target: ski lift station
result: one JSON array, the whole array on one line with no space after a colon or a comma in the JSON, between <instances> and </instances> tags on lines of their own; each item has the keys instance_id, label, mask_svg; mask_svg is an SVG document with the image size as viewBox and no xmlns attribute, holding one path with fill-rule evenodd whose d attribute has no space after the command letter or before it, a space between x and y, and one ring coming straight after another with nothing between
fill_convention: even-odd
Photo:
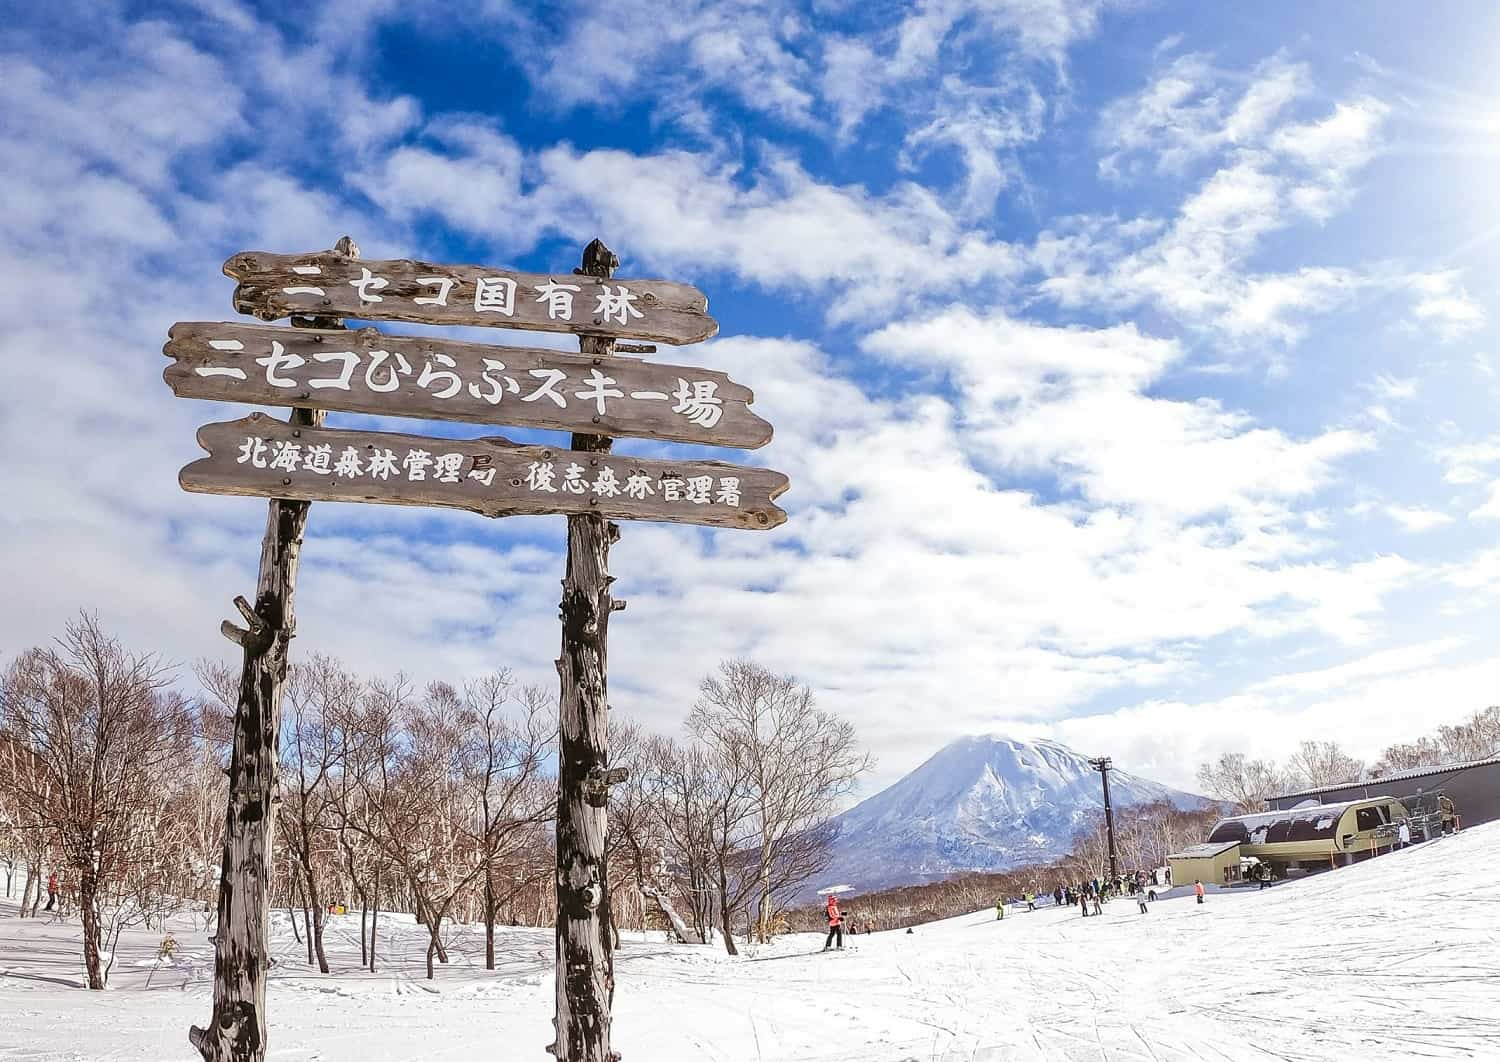
<instances>
[{"instance_id":1,"label":"ski lift station","mask_svg":"<svg viewBox=\"0 0 1500 1062\"><path fill-rule=\"evenodd\" d=\"M1289 868L1321 869L1350 863L1369 857L1394 845L1400 822L1409 817L1404 804L1387 796L1329 804L1320 804L1222 819L1217 823L1206 842L1169 856L1173 882L1180 885L1196 880L1223 886L1241 880L1241 861L1269 863L1275 876L1284 876Z\"/></svg>"}]
</instances>

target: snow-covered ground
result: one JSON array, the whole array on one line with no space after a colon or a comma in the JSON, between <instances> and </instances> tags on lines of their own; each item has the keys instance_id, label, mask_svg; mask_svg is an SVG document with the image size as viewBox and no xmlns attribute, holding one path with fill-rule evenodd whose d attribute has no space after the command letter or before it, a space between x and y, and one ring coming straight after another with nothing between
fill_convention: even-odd
<instances>
[{"instance_id":1,"label":"snow-covered ground","mask_svg":"<svg viewBox=\"0 0 1500 1062\"><path fill-rule=\"evenodd\" d=\"M1144 917L1131 901L1114 901L1097 920L1050 907L994 921L992 910L902 932L853 938L843 954L816 955L822 939L795 935L735 960L714 949L627 940L618 956L615 1043L627 1062L816 1060L820 1062L997 1062L1001 1060L1249 1060L1500 1059L1500 822L1356 866L1260 892L1214 893L1201 908L1189 896L1160 899ZM334 919L327 940L336 975L309 974L283 915L276 924L270 1057L288 1060L545 1059L552 1011L551 931L505 930L499 971L483 971L483 930L456 929L450 962L433 985L421 979L424 939L412 926L382 926L383 973L358 974L358 920ZM15 919L14 904L0 911L0 1059L193 1059L185 1029L208 1016L212 953L202 934L178 933L182 956L175 967L151 970L160 935L137 933L124 941L108 993L81 991L76 924Z\"/></svg>"}]
</instances>

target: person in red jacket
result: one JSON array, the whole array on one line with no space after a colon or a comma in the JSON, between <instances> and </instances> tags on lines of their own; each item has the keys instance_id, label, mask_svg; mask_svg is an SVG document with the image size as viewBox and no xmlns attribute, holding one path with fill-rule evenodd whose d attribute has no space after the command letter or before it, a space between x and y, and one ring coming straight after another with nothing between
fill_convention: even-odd
<instances>
[{"instance_id":1,"label":"person in red jacket","mask_svg":"<svg viewBox=\"0 0 1500 1062\"><path fill-rule=\"evenodd\" d=\"M837 949L842 951L842 918L835 895L829 895L826 910L829 928L828 934L823 951L831 950L837 940Z\"/></svg>"},{"instance_id":2,"label":"person in red jacket","mask_svg":"<svg viewBox=\"0 0 1500 1062\"><path fill-rule=\"evenodd\" d=\"M58 890L58 875L54 870L48 878L47 885L48 901L44 911L52 911L57 898Z\"/></svg>"},{"instance_id":3,"label":"person in red jacket","mask_svg":"<svg viewBox=\"0 0 1500 1062\"><path fill-rule=\"evenodd\" d=\"M1195 880L1195 888L1196 902L1200 905L1204 903L1205 890L1201 880Z\"/></svg>"}]
</instances>

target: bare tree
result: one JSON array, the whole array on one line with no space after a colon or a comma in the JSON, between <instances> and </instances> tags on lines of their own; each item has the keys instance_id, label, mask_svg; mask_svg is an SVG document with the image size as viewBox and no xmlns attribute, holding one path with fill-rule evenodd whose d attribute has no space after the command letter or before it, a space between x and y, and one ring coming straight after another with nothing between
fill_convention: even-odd
<instances>
[{"instance_id":1,"label":"bare tree","mask_svg":"<svg viewBox=\"0 0 1500 1062\"><path fill-rule=\"evenodd\" d=\"M826 867L831 838L827 827L843 798L870 764L870 758L859 750L851 723L816 707L811 688L747 660L729 660L701 682L699 698L687 720L688 731L709 750L725 776L744 771L750 836L733 838L737 848L752 848L759 905L756 934L763 941L769 938L778 894L794 890Z\"/></svg>"},{"instance_id":2,"label":"bare tree","mask_svg":"<svg viewBox=\"0 0 1500 1062\"><path fill-rule=\"evenodd\" d=\"M1292 788L1317 788L1361 779L1364 772L1364 762L1349 755L1335 742L1303 741L1289 759L1286 770L1286 780Z\"/></svg>"},{"instance_id":3,"label":"bare tree","mask_svg":"<svg viewBox=\"0 0 1500 1062\"><path fill-rule=\"evenodd\" d=\"M327 656L315 655L304 663L290 665L284 693L280 755L281 800L278 806L279 829L298 868L310 918L308 942L309 964L316 963L321 973L330 972L324 946L324 900L319 880L321 864L331 858L327 850L335 829L337 790L332 778L344 758L342 721L362 692L362 682Z\"/></svg>"},{"instance_id":4,"label":"bare tree","mask_svg":"<svg viewBox=\"0 0 1500 1062\"><path fill-rule=\"evenodd\" d=\"M1238 813L1250 813L1266 810L1268 798L1288 789L1286 777L1274 764L1261 760L1248 760L1242 753L1223 753L1216 762L1201 764L1197 773L1198 783L1208 794L1232 804Z\"/></svg>"},{"instance_id":5,"label":"bare tree","mask_svg":"<svg viewBox=\"0 0 1500 1062\"><path fill-rule=\"evenodd\" d=\"M100 628L96 617L84 615L70 624L56 646L25 651L9 668L0 687L0 707L5 727L31 765L11 778L19 788L20 828L49 834L74 881L83 927L84 960L90 989L104 989L108 974L101 957L107 907L133 893L151 894L159 863L155 855L164 807L163 791L186 757L191 744L192 714L184 699L167 689L169 673L156 656L131 654Z\"/></svg>"},{"instance_id":6,"label":"bare tree","mask_svg":"<svg viewBox=\"0 0 1500 1062\"><path fill-rule=\"evenodd\" d=\"M482 908L486 931L486 969L495 969L494 933L497 911L523 884L521 877L501 883L496 873L534 837L535 827L550 820L555 804L555 791L541 776L557 732L555 698L539 687L525 687L518 699L512 694L513 681L508 671L498 671L465 686L459 717L459 771L475 808L470 843L482 858L483 896Z\"/></svg>"}]
</instances>

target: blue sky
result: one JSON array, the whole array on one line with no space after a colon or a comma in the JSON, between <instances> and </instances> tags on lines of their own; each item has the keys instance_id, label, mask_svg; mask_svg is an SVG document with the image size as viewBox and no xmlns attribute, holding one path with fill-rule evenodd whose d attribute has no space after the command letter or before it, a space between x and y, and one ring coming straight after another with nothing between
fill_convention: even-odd
<instances>
[{"instance_id":1,"label":"blue sky","mask_svg":"<svg viewBox=\"0 0 1500 1062\"><path fill-rule=\"evenodd\" d=\"M1484 3L1223 5L1002 0L914 4L629 2L594 7L479 3L437 10L374 1L326 6L108 5L27 13L0 38L0 303L10 384L0 395L0 438L8 449L0 652L45 640L80 606L182 662L227 651L215 632L233 596L252 586L263 504L182 494L175 470L196 456L194 426L244 411L173 399L160 380L160 345L171 322L232 317L222 261L239 250L312 251L350 233L369 257L413 256L551 271L569 268L596 234L622 255L621 274L686 280L708 292L720 338L664 357L725 370L752 387L777 439L745 459L789 473L788 525L764 536L631 524L615 554L618 593L631 603L611 628L614 707L669 730L689 707L697 679L726 655L747 655L811 682L824 705L849 715L879 758L877 787L966 732L1051 736L1177 785L1219 750L1281 755L1302 738L1339 738L1363 756L1495 701L1500 511L1496 297L1500 205L1491 187L1500 122L1500 11ZM309 523L298 651L327 650L366 670L459 678L498 665L550 685L563 522L317 505ZM468 332L487 341L566 344L566 338Z\"/></svg>"}]
</instances>

